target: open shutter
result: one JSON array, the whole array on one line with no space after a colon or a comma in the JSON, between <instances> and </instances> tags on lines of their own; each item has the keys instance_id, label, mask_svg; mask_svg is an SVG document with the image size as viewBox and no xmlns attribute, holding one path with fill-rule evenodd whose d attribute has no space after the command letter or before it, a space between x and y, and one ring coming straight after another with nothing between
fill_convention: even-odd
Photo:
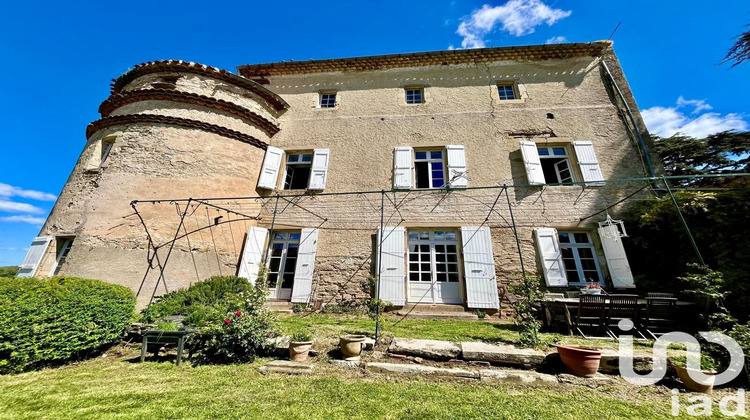
<instances>
[{"instance_id":1,"label":"open shutter","mask_svg":"<svg viewBox=\"0 0 750 420\"><path fill-rule=\"evenodd\" d=\"M552 228L536 228L535 233L538 251L544 272L544 278L548 287L566 287L568 284L558 237L558 232Z\"/></svg>"},{"instance_id":2,"label":"open shutter","mask_svg":"<svg viewBox=\"0 0 750 420\"><path fill-rule=\"evenodd\" d=\"M403 306L406 302L405 292L406 288L405 261L405 229L402 227L384 227L382 231L378 228L376 258L382 258L376 266L376 271L380 268L380 284L375 287L379 287L379 295L381 300L389 302L395 306ZM379 247L382 241L382 253Z\"/></svg>"},{"instance_id":3,"label":"open shutter","mask_svg":"<svg viewBox=\"0 0 750 420\"><path fill-rule=\"evenodd\" d=\"M609 226L603 226L598 229L599 235L605 255L609 272L612 280L614 288L635 288L633 277L624 248L617 226L611 225Z\"/></svg>"},{"instance_id":4,"label":"open shutter","mask_svg":"<svg viewBox=\"0 0 750 420\"><path fill-rule=\"evenodd\" d=\"M465 150L463 145L448 145L446 148L448 172L448 180L450 188L464 188L468 187L468 178L465 154Z\"/></svg>"},{"instance_id":5,"label":"open shutter","mask_svg":"<svg viewBox=\"0 0 750 420\"><path fill-rule=\"evenodd\" d=\"M25 257L16 276L19 277L33 277L37 268L43 257L49 245L53 238L52 236L41 236L33 239Z\"/></svg>"},{"instance_id":6,"label":"open shutter","mask_svg":"<svg viewBox=\"0 0 750 420\"><path fill-rule=\"evenodd\" d=\"M311 168L311 173L308 188L310 190L324 190L326 185L328 167L329 163L330 149L315 149L314 151Z\"/></svg>"},{"instance_id":7,"label":"open shutter","mask_svg":"<svg viewBox=\"0 0 750 420\"><path fill-rule=\"evenodd\" d=\"M260 227L251 226L248 231L242 256L238 272L238 277L242 277L248 279L253 285L258 276L259 269L265 249L266 239L268 235L268 229Z\"/></svg>"},{"instance_id":8,"label":"open shutter","mask_svg":"<svg viewBox=\"0 0 750 420\"><path fill-rule=\"evenodd\" d=\"M407 146L408 147L396 147L394 152L393 189L412 189L412 148Z\"/></svg>"},{"instance_id":9,"label":"open shutter","mask_svg":"<svg viewBox=\"0 0 750 420\"><path fill-rule=\"evenodd\" d=\"M467 307L474 308L499 309L499 299L491 237L489 226L481 227L461 227L462 248L467 296Z\"/></svg>"},{"instance_id":10,"label":"open shutter","mask_svg":"<svg viewBox=\"0 0 750 420\"><path fill-rule=\"evenodd\" d=\"M600 186L605 184L603 182L604 178L594 150L592 142L588 141L576 141L571 143L573 144L578 162L584 181L588 186Z\"/></svg>"},{"instance_id":11,"label":"open shutter","mask_svg":"<svg viewBox=\"0 0 750 420\"><path fill-rule=\"evenodd\" d=\"M312 282L314 270L319 229L313 228L305 228L301 230L301 237L299 245L295 271L294 282L291 299L291 302L298 303L308 303L312 287Z\"/></svg>"},{"instance_id":12,"label":"open shutter","mask_svg":"<svg viewBox=\"0 0 750 420\"><path fill-rule=\"evenodd\" d=\"M270 189L272 190L276 188L280 169L284 153L282 149L269 146L267 149L259 177L258 184L258 188Z\"/></svg>"},{"instance_id":13,"label":"open shutter","mask_svg":"<svg viewBox=\"0 0 750 420\"><path fill-rule=\"evenodd\" d=\"M534 185L542 185L546 183L536 143L528 141L520 141L520 146L529 184Z\"/></svg>"}]
</instances>

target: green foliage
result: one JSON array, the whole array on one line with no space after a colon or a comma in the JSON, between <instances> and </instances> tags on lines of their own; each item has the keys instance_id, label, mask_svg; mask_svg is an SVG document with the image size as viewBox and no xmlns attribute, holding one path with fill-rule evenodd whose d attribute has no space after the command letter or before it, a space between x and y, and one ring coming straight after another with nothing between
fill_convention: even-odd
<instances>
[{"instance_id":1,"label":"green foliage","mask_svg":"<svg viewBox=\"0 0 750 420\"><path fill-rule=\"evenodd\" d=\"M135 305L135 297L131 291L124 287L95 280L67 277L56 277L51 279L17 278L0 278L0 373L18 372L49 363L58 363L83 356L108 344L118 341L129 324Z\"/></svg>"},{"instance_id":2,"label":"green foliage","mask_svg":"<svg viewBox=\"0 0 750 420\"><path fill-rule=\"evenodd\" d=\"M475 313L478 317L480 319L484 319L486 316L487 315L485 311L480 310L476 310Z\"/></svg>"},{"instance_id":3,"label":"green foliage","mask_svg":"<svg viewBox=\"0 0 750 420\"><path fill-rule=\"evenodd\" d=\"M378 299L371 299L368 305L368 315L372 320L376 321L376 330L382 333L386 330L386 326L384 316L382 315L385 309L394 306L390 302Z\"/></svg>"},{"instance_id":4,"label":"green foliage","mask_svg":"<svg viewBox=\"0 0 750 420\"><path fill-rule=\"evenodd\" d=\"M302 329L295 332L291 335L290 341L293 342L309 342L313 340L313 337L311 331L306 329Z\"/></svg>"},{"instance_id":5,"label":"green foliage","mask_svg":"<svg viewBox=\"0 0 750 420\"><path fill-rule=\"evenodd\" d=\"M157 298L153 304L143 312L144 322L154 322L167 316L174 315L186 315L185 323L194 326L199 326L210 320L215 320L224 316L228 311L239 310L228 301L228 296L235 295L240 293L247 292L250 299L258 300L262 297L253 291L258 290L246 279L233 276L215 276L204 281L196 283L185 289L180 289ZM261 300L265 301L264 295Z\"/></svg>"},{"instance_id":6,"label":"green foliage","mask_svg":"<svg viewBox=\"0 0 750 420\"><path fill-rule=\"evenodd\" d=\"M17 266L4 266L0 267L0 278L7 277L15 277L17 273L19 267Z\"/></svg>"},{"instance_id":7,"label":"green foliage","mask_svg":"<svg viewBox=\"0 0 750 420\"><path fill-rule=\"evenodd\" d=\"M726 131L698 139L678 134L668 138L659 138L653 144L663 163L667 175L679 176L684 175L725 174L744 172L748 172L750 161L750 132L736 132ZM673 180L678 186L701 186L726 184L726 180L719 178L699 178L695 179Z\"/></svg>"},{"instance_id":8,"label":"green foliage","mask_svg":"<svg viewBox=\"0 0 750 420\"><path fill-rule=\"evenodd\" d=\"M156 326L156 330L163 331L177 331L179 328L177 324L178 323L167 321L159 321Z\"/></svg>"},{"instance_id":9,"label":"green foliage","mask_svg":"<svg viewBox=\"0 0 750 420\"><path fill-rule=\"evenodd\" d=\"M225 318L221 321L208 324L191 337L190 345L193 349L195 363L200 364L249 363L254 361L257 356L267 354L271 351L273 346L269 339L275 336L276 320L267 309L247 306L247 312L239 311L227 314Z\"/></svg>"},{"instance_id":10,"label":"green foliage","mask_svg":"<svg viewBox=\"0 0 750 420\"><path fill-rule=\"evenodd\" d=\"M528 275L524 276L519 284L509 286L509 291L521 297L511 304L516 314L515 325L520 328L519 335L519 344L526 347L540 347L545 343L540 334L541 323L537 316L537 305L544 295L540 288L541 278Z\"/></svg>"},{"instance_id":11,"label":"green foliage","mask_svg":"<svg viewBox=\"0 0 750 420\"><path fill-rule=\"evenodd\" d=\"M303 312L307 309L307 305L303 303L294 303L292 306L292 311L295 313L299 313Z\"/></svg>"},{"instance_id":12,"label":"green foliage","mask_svg":"<svg viewBox=\"0 0 750 420\"><path fill-rule=\"evenodd\" d=\"M327 305L322 308L321 312L326 313L363 313L361 307L345 305Z\"/></svg>"}]
</instances>

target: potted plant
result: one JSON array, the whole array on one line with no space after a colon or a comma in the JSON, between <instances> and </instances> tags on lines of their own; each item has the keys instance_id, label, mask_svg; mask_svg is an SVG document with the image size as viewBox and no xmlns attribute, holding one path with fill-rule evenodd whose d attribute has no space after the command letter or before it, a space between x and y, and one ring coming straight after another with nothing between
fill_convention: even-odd
<instances>
[{"instance_id":1,"label":"potted plant","mask_svg":"<svg viewBox=\"0 0 750 420\"><path fill-rule=\"evenodd\" d=\"M581 293L584 294L601 294L602 292L602 288L600 284L598 283L590 283L585 286L585 287L581 289Z\"/></svg>"},{"instance_id":2,"label":"potted plant","mask_svg":"<svg viewBox=\"0 0 750 420\"><path fill-rule=\"evenodd\" d=\"M601 351L595 348L578 346L556 345L557 349L563 363L569 372L577 376L590 377L595 375L599 369L601 358Z\"/></svg>"},{"instance_id":3,"label":"potted plant","mask_svg":"<svg viewBox=\"0 0 750 420\"><path fill-rule=\"evenodd\" d=\"M340 348L345 360L351 361L355 361L359 360L361 352L365 345L364 342L366 338L364 335L354 334L349 334L340 336Z\"/></svg>"},{"instance_id":4,"label":"potted plant","mask_svg":"<svg viewBox=\"0 0 750 420\"><path fill-rule=\"evenodd\" d=\"M701 371L703 374L710 375L706 382L697 382L690 376L690 372L694 372L694 370L687 367L685 358L670 359L671 364L673 365L679 378L685 386L685 387L694 392L707 393L711 393L713 388L716 372L713 370L711 361L703 357L701 359Z\"/></svg>"},{"instance_id":5,"label":"potted plant","mask_svg":"<svg viewBox=\"0 0 750 420\"><path fill-rule=\"evenodd\" d=\"M291 335L289 350L290 360L301 362L306 360L313 343L311 332L304 330L300 330Z\"/></svg>"}]
</instances>

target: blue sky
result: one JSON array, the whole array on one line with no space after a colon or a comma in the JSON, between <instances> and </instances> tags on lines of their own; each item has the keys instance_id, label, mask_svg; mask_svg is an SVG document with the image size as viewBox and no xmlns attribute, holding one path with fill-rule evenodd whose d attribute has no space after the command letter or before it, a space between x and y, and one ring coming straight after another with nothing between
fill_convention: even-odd
<instances>
[{"instance_id":1,"label":"blue sky","mask_svg":"<svg viewBox=\"0 0 750 420\"><path fill-rule=\"evenodd\" d=\"M592 0L502 0L498 1L428 0L408 2L364 1L326 2L294 1L264 2L180 1L138 2L37 2L5 2L0 20L0 45L4 56L0 68L1 116L0 133L4 170L0 176L0 265L19 264L69 175L85 143L85 126L99 117L96 110L109 93L109 81L140 62L163 59L184 59L235 71L236 65L296 59L300 60L436 50L468 47L537 44L549 42L584 42L607 39L620 20L622 24L613 38L614 46L650 130L664 136L679 131L698 136L727 129L750 129L750 62L733 68L718 64L736 37L750 21L750 2L742 0L713 2L712 7L695 0L632 1L624 2Z\"/></svg>"}]
</instances>

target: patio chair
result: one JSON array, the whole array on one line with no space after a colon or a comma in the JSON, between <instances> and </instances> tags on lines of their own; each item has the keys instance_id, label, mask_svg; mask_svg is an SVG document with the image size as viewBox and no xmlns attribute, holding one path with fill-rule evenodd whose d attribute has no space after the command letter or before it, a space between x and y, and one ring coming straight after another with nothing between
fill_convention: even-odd
<instances>
[{"instance_id":1,"label":"patio chair","mask_svg":"<svg viewBox=\"0 0 750 420\"><path fill-rule=\"evenodd\" d=\"M606 325L608 334L618 340L620 333L626 332L619 329L619 321L626 319L632 320L634 326L637 326L638 314L638 295L614 294L609 296L609 301L607 313L607 320ZM646 337L635 327L633 331L643 339ZM632 334L631 331L626 333Z\"/></svg>"},{"instance_id":2,"label":"patio chair","mask_svg":"<svg viewBox=\"0 0 750 420\"><path fill-rule=\"evenodd\" d=\"M651 338L656 339L661 335L667 332L677 329L676 312L676 298L652 297L646 297L647 303L646 313L641 324L643 329Z\"/></svg>"},{"instance_id":3,"label":"patio chair","mask_svg":"<svg viewBox=\"0 0 750 420\"><path fill-rule=\"evenodd\" d=\"M611 337L607 333L607 329L605 325L605 311L606 307L605 300L605 296L599 295L581 295L580 297L576 319L574 324L575 330L585 338L600 338L598 337L591 337L584 334L582 328L595 328L600 331L603 331L608 338Z\"/></svg>"}]
</instances>

